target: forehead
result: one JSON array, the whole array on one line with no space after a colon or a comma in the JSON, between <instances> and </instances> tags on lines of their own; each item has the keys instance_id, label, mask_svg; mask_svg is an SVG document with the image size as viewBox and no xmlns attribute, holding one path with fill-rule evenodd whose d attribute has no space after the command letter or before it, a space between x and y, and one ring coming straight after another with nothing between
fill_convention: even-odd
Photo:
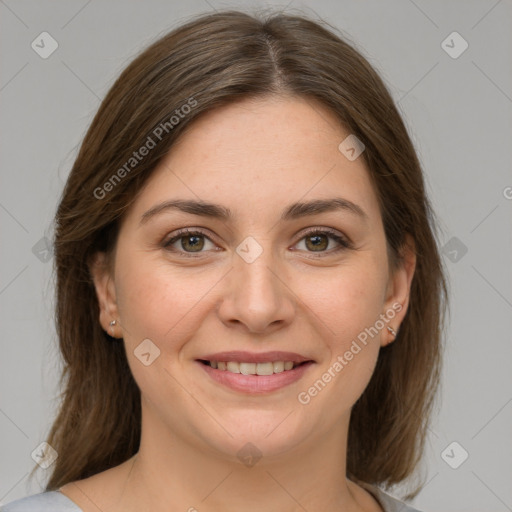
<instances>
[{"instance_id":1,"label":"forehead","mask_svg":"<svg viewBox=\"0 0 512 512\"><path fill-rule=\"evenodd\" d=\"M155 170L134 206L135 213L140 214L156 202L177 198L201 199L223 204L241 217L259 212L263 213L297 201L340 196L358 204L370 215L380 216L377 201L363 157L350 161L337 147L350 134L326 107L313 100L296 97L266 97L255 99L246 99L211 111L192 123Z\"/></svg>"}]
</instances>

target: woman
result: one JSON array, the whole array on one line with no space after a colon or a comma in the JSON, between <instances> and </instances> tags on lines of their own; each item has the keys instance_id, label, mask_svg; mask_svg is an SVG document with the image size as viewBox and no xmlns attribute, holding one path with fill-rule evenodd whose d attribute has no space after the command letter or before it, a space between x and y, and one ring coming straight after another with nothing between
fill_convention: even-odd
<instances>
[{"instance_id":1,"label":"woman","mask_svg":"<svg viewBox=\"0 0 512 512\"><path fill-rule=\"evenodd\" d=\"M48 438L48 457L56 457L45 492L5 505L4 512L23 510L82 511L180 510L197 511L381 511L414 510L382 490L416 475L439 379L446 284L436 242L433 215L425 191L421 167L399 113L381 79L363 57L331 30L304 17L278 14L262 20L240 12L226 11L198 17L155 42L129 65L107 94L86 136L65 187L56 216L57 328L65 366L63 403ZM420 485L403 499L415 497Z\"/></svg>"}]
</instances>

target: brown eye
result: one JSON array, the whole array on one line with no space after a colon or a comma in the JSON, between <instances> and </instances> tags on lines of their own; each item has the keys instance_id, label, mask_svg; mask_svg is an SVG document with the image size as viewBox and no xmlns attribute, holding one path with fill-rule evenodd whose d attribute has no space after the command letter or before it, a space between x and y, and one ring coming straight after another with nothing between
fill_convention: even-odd
<instances>
[{"instance_id":1,"label":"brown eye","mask_svg":"<svg viewBox=\"0 0 512 512\"><path fill-rule=\"evenodd\" d=\"M204 233L197 231L182 230L163 244L164 248L172 252L180 253L184 255L188 255L196 253L200 254L209 249L211 250L215 247L212 241ZM212 247L210 248L207 247L208 242Z\"/></svg>"},{"instance_id":2,"label":"brown eye","mask_svg":"<svg viewBox=\"0 0 512 512\"><path fill-rule=\"evenodd\" d=\"M347 239L334 231L328 230L322 230L316 229L309 232L299 241L299 245L304 240L304 249L306 252L323 254L321 253L332 254L344 249L348 249L352 248L352 243ZM330 247L331 243L331 240L335 242L333 247Z\"/></svg>"},{"instance_id":3,"label":"brown eye","mask_svg":"<svg viewBox=\"0 0 512 512\"><path fill-rule=\"evenodd\" d=\"M326 250L329 244L329 238L324 234L312 234L314 235L309 235L305 237L306 243L306 247L314 251L321 251Z\"/></svg>"},{"instance_id":4,"label":"brown eye","mask_svg":"<svg viewBox=\"0 0 512 512\"><path fill-rule=\"evenodd\" d=\"M186 235L181 237L180 236L181 242L181 247L185 250L190 250L194 252L200 251L204 246L204 238L199 235Z\"/></svg>"}]
</instances>

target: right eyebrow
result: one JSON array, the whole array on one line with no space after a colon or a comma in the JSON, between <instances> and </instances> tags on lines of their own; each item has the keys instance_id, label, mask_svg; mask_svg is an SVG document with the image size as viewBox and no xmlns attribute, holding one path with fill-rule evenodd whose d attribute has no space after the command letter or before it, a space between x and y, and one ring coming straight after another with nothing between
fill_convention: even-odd
<instances>
[{"instance_id":1,"label":"right eyebrow","mask_svg":"<svg viewBox=\"0 0 512 512\"><path fill-rule=\"evenodd\" d=\"M216 218L223 220L229 220L232 216L230 210L220 205L193 200L168 200L151 208L143 214L140 221L140 225L145 224L148 220L156 215L166 211L176 209L183 212L200 216L204 216Z\"/></svg>"}]
</instances>

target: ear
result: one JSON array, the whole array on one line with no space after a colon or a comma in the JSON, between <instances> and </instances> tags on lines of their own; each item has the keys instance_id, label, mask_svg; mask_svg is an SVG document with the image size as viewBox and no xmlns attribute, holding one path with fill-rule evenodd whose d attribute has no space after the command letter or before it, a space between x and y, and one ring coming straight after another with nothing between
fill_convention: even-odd
<instances>
[{"instance_id":1,"label":"ear","mask_svg":"<svg viewBox=\"0 0 512 512\"><path fill-rule=\"evenodd\" d=\"M89 268L94 284L99 305L99 317L100 323L104 330L111 336L116 338L120 337L119 315L116 297L115 283L107 262L106 252L98 252L93 255L89 264ZM109 323L116 319L116 323L113 327Z\"/></svg>"},{"instance_id":2,"label":"ear","mask_svg":"<svg viewBox=\"0 0 512 512\"><path fill-rule=\"evenodd\" d=\"M409 303L411 285L416 266L416 252L414 240L409 234L406 234L404 245L401 250L401 261L390 277L388 284L384 307L386 312L395 311L394 317L389 319L387 325L397 332L406 314ZM381 346L385 346L394 341L395 337L386 327L381 338Z\"/></svg>"}]
</instances>

